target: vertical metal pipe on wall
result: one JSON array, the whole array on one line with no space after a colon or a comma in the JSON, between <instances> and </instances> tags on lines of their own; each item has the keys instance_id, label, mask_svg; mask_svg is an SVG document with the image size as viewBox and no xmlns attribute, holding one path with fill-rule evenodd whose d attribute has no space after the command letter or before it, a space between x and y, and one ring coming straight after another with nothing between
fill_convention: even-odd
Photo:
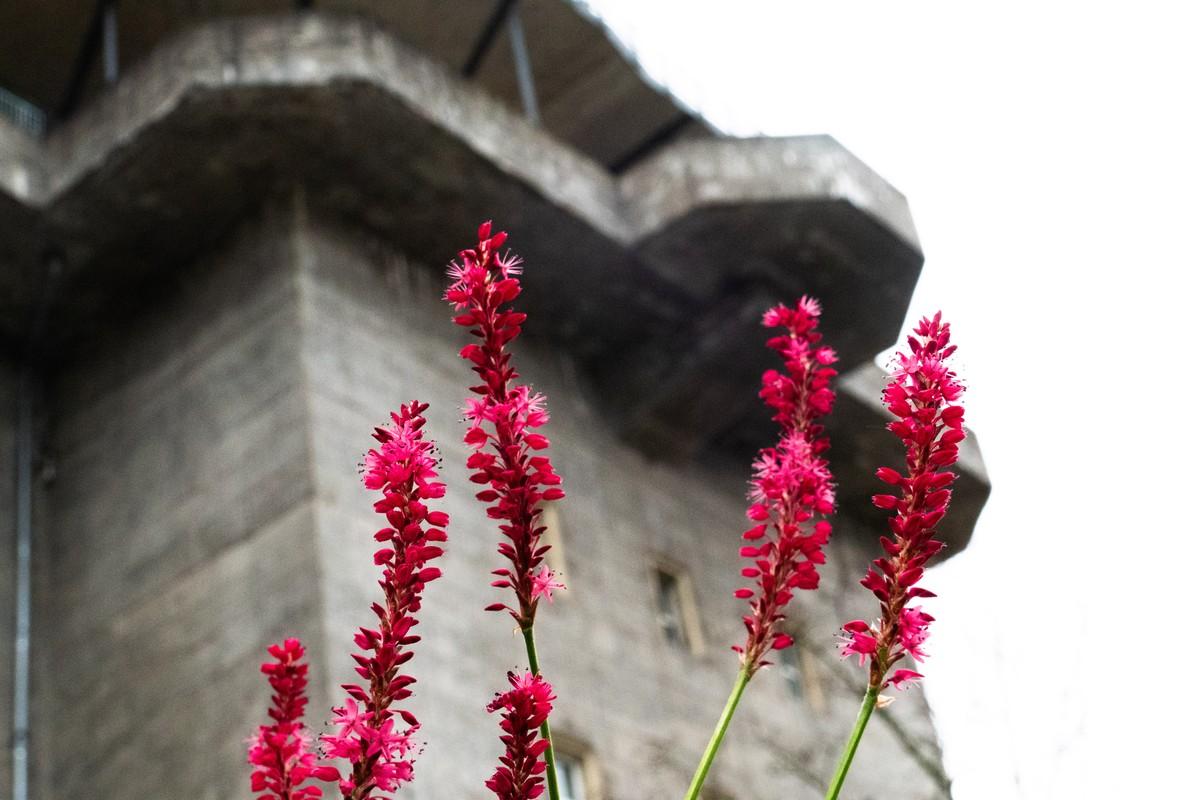
<instances>
[{"instance_id":1,"label":"vertical metal pipe on wall","mask_svg":"<svg viewBox=\"0 0 1200 800\"><path fill-rule=\"evenodd\" d=\"M30 708L31 686L32 575L34 495L34 468L36 456L36 411L41 383L42 345L48 319L51 298L65 268L64 256L54 248L44 256L27 335L25 352L18 377L16 401L15 459L16 527L14 665L13 674L12 800L29 800L29 766L31 719Z\"/></svg>"},{"instance_id":2,"label":"vertical metal pipe on wall","mask_svg":"<svg viewBox=\"0 0 1200 800\"><path fill-rule=\"evenodd\" d=\"M117 3L114 1L106 3L103 9L102 36L103 71L105 82L110 84L116 82L119 76L118 23L117 16Z\"/></svg>"},{"instance_id":3,"label":"vertical metal pipe on wall","mask_svg":"<svg viewBox=\"0 0 1200 800\"><path fill-rule=\"evenodd\" d=\"M497 0L493 12L480 33L462 70L463 77L474 78L502 27L507 27L515 69L519 95L526 117L535 124L540 123L540 114L530 57L520 12L518 0Z\"/></svg>"},{"instance_id":4,"label":"vertical metal pipe on wall","mask_svg":"<svg viewBox=\"0 0 1200 800\"><path fill-rule=\"evenodd\" d=\"M15 623L13 689L12 800L28 800L28 791L30 671L32 528L33 507L33 412L35 384L31 364L22 365L18 381L15 437L16 479L16 504Z\"/></svg>"},{"instance_id":5,"label":"vertical metal pipe on wall","mask_svg":"<svg viewBox=\"0 0 1200 800\"><path fill-rule=\"evenodd\" d=\"M540 124L540 114L530 59L521 16L520 4L516 3L512 8L507 18L508 31L514 60L517 84L525 116L535 124Z\"/></svg>"}]
</instances>

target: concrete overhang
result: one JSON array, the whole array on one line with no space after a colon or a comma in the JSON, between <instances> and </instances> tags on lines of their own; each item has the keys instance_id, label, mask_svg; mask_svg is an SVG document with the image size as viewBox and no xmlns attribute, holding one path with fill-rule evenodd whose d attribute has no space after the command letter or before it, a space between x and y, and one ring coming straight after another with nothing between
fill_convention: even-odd
<instances>
[{"instance_id":1,"label":"concrete overhang","mask_svg":"<svg viewBox=\"0 0 1200 800\"><path fill-rule=\"evenodd\" d=\"M807 293L819 298L824 308L823 329L846 369L865 362L896 341L923 259L905 198L829 136L775 139L729 139L678 143L631 172L621 183L635 225L637 254L646 272L684 297L685 316L666 317L654 334L611 361L605 384L624 388L629 401L622 424L635 436L656 438L655 446L692 451L714 444L746 451L764 440L765 417L749 389L775 358L762 346L767 334L759 323L764 309Z\"/></svg>"},{"instance_id":2,"label":"concrete overhang","mask_svg":"<svg viewBox=\"0 0 1200 800\"><path fill-rule=\"evenodd\" d=\"M541 125L553 135L613 171L619 171L665 140L716 135L702 118L641 70L636 59L582 0L383 0L319 0L321 12L357 17L400 39L456 73L463 74L514 111L522 108L509 25L498 14L516 13L522 23L528 65L533 78ZM83 58L101 7L93 0L10 0L0 4L0 86L46 111L53 123L104 90L102 58ZM171 37L217 19L301 13L295 0L213 0L173 2L127 0L113 4L119 71L138 63Z\"/></svg>"},{"instance_id":3,"label":"concrete overhang","mask_svg":"<svg viewBox=\"0 0 1200 800\"><path fill-rule=\"evenodd\" d=\"M105 317L148 302L142 286L166 280L256 210L302 190L315 212L361 225L413 258L439 267L468 241L480 219L495 217L525 258L529 333L561 342L586 366L617 426L645 448L679 454L747 446L763 416L756 397L757 372L770 360L757 319L766 306L809 291L826 305L826 337L841 353L844 370L865 362L894 342L923 260L904 198L829 137L697 140L672 143L619 178L376 26L350 18L291 14L206 23L161 46L111 88L40 142L0 121L0 335L19 341L48 252L65 264L50 319L60 349Z\"/></svg>"}]
</instances>

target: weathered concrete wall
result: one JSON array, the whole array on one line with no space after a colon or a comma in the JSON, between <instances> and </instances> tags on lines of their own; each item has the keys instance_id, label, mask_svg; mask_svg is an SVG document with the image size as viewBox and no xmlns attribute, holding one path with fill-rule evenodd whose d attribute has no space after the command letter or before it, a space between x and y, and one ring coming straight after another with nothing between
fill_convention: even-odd
<instances>
[{"instance_id":1,"label":"weathered concrete wall","mask_svg":"<svg viewBox=\"0 0 1200 800\"><path fill-rule=\"evenodd\" d=\"M552 343L519 340L517 363L526 378L550 397L552 453L569 493L561 507L570 591L540 613L538 629L545 671L558 692L555 729L591 746L601 768L608 799L674 797L682 792L736 673L736 658L727 648L739 639L743 604L730 596L737 585L746 464L672 465L650 462L609 433L590 397ZM481 611L503 595L488 586L498 536L468 488L459 412L469 372L455 354L465 338L448 320L440 271L414 264L366 239L302 221L296 244L301 267L302 349L312 421L325 618L332 672L325 676L330 692L352 676L347 650L355 626L373 622L368 607L377 593L371 533L379 526L356 470L372 428L401 403L416 397L431 402L429 432L440 444L450 491L441 506L451 514L449 553L441 564L446 576L430 586L423 610L423 640L411 669L419 679L413 704L428 745L408 796L425 800L478 796L498 754L497 723L482 708L504 682L504 670L524 664L523 646L507 616ZM827 699L815 708L795 698L777 671L756 677L715 769L713 783L735 798L819 797L857 709L863 677L836 662L833 633L844 619L872 614L872 599L855 584L868 559L844 522L820 592L803 598L800 614L816 651L809 679ZM876 723L867 737L846 797L891 797L899 784L911 798L941 796L936 785L901 748L889 727ZM695 585L705 645L700 654L684 653L665 642L656 620L651 569L659 558L687 569ZM919 747L937 757L931 726L919 691L909 691L890 711ZM849 671L853 691L840 681Z\"/></svg>"},{"instance_id":2,"label":"weathered concrete wall","mask_svg":"<svg viewBox=\"0 0 1200 800\"><path fill-rule=\"evenodd\" d=\"M35 785L37 798L232 798L246 795L243 740L262 719L265 685L257 669L265 643L292 631L314 640L320 623L305 404L300 368L298 296L288 263L288 239L269 222L250 222L251 231L198 265L162 265L166 277L149 287L142 313L115 321L61 367L50 385L51 451L56 477L43 496L48 518L39 531L35 656ZM329 705L318 691L315 708Z\"/></svg>"}]
</instances>

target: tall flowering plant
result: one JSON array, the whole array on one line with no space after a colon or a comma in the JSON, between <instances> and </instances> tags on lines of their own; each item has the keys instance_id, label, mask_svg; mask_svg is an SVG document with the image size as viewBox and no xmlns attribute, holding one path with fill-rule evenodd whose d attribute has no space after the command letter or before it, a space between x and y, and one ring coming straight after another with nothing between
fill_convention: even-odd
<instances>
[{"instance_id":1,"label":"tall flowering plant","mask_svg":"<svg viewBox=\"0 0 1200 800\"><path fill-rule=\"evenodd\" d=\"M550 599L553 590L562 586L543 562L549 547L540 543L545 528L540 521L543 503L563 498L560 479L547 456L536 454L548 448L549 440L537 430L548 421L544 396L517 382L519 376L512 364L508 345L520 334L526 315L509 306L520 294L521 258L500 251L508 236L503 232L493 234L490 221L478 229L477 246L463 251L448 270L451 283L444 296L457 313L453 320L480 341L464 346L459 355L470 362L481 383L469 387L474 396L467 401L465 412L468 428L464 440L473 451L467 461L471 481L483 487L475 496L487 505L487 516L498 521L502 539L497 549L509 565L496 571L493 586L512 590L512 602L488 605L488 611L507 611L523 633L531 674L541 675L534 637L534 625L540 599ZM547 783L552 800L559 800L549 722L541 721L541 734L546 743Z\"/></svg>"},{"instance_id":2,"label":"tall flowering plant","mask_svg":"<svg viewBox=\"0 0 1200 800\"><path fill-rule=\"evenodd\" d=\"M550 745L550 741L540 734L540 727L548 719L555 697L551 686L539 676L527 671L519 676L509 671L508 680L512 689L497 696L487 709L491 713L502 711L501 738L505 751L495 772L484 784L501 800L533 800L543 794L546 763L540 758Z\"/></svg>"},{"instance_id":3,"label":"tall flowering plant","mask_svg":"<svg viewBox=\"0 0 1200 800\"><path fill-rule=\"evenodd\" d=\"M765 312L763 326L784 330L766 343L782 357L785 371L770 369L763 374L760 396L771 410L781 433L775 446L762 449L754 463L747 516L753 525L744 533L740 555L748 561L741 574L755 585L737 590L734 595L749 602L749 612L743 619L747 634L744 644L732 648L740 654L741 668L728 701L699 764L687 794L687 800L697 798L746 686L767 660L769 652L793 645L792 637L779 630L787 607L797 590L815 590L819 582L818 566L826 561L822 549L829 539L832 525L824 518L834 512L834 484L824 453L830 445L819 420L832 410L835 350L822 344L818 325L822 307L816 300L803 296L793 308L781 304Z\"/></svg>"},{"instance_id":4,"label":"tall flowering plant","mask_svg":"<svg viewBox=\"0 0 1200 800\"><path fill-rule=\"evenodd\" d=\"M266 675L273 692L268 714L272 722L259 728L249 742L248 761L254 768L251 775L251 791L258 793L257 800L298 800L321 797L321 788L307 781L336 779L336 769L317 766L311 736L302 721L307 701L308 665L302 661L306 650L298 639L290 638L267 649L273 660L261 664L261 671Z\"/></svg>"},{"instance_id":5,"label":"tall flowering plant","mask_svg":"<svg viewBox=\"0 0 1200 800\"><path fill-rule=\"evenodd\" d=\"M906 472L882 466L875 475L892 490L873 496L874 505L893 512L889 520L890 536L880 537L884 555L874 561L861 583L880 601L880 617L873 624L859 619L843 625L843 656L857 656L860 665L868 668L867 689L860 713L828 791L827 800L837 798L869 718L880 700L880 692L890 685L898 688L923 676L911 668L895 668L906 656L920 663L926 655L922 649L933 618L912 601L935 596L919 584L927 561L944 546L935 538L937 526L947 511L955 474L946 470L957 461L962 440L964 408L958 403L964 388L947 361L957 348L950 344L950 327L938 314L921 320L908 340L908 352L898 352L892 374L882 399L889 412L896 417L887 427L904 444Z\"/></svg>"},{"instance_id":6,"label":"tall flowering plant","mask_svg":"<svg viewBox=\"0 0 1200 800\"><path fill-rule=\"evenodd\" d=\"M374 436L379 445L366 454L363 480L366 488L383 494L374 507L388 522L374 537L385 546L376 552L374 562L382 568L383 604L372 604L378 626L360 629L353 639L360 652L353 654L357 673L364 682L343 685L348 698L334 713L335 732L320 737L327 755L350 762L344 773L333 776L344 799L368 800L396 790L401 783L412 781L413 735L420 725L414 716L398 705L411 696L414 678L399 671L415 655L411 647L421 639L414 631L425 585L441 576L440 569L429 564L444 554L440 544L446 540L447 513L428 509L426 501L444 496L446 486L437 480L435 446L423 436L425 404L414 401L392 415L392 424L375 429Z\"/></svg>"}]
</instances>

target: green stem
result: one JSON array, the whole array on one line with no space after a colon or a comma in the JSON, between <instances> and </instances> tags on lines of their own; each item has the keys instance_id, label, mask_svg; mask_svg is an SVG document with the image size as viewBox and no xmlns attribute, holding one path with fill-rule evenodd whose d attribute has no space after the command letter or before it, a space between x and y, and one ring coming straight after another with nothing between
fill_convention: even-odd
<instances>
[{"instance_id":1,"label":"green stem","mask_svg":"<svg viewBox=\"0 0 1200 800\"><path fill-rule=\"evenodd\" d=\"M548 719L540 725L540 731L543 739L550 744L544 752L544 759L546 766L546 778L549 800L559 800L558 778L556 768L554 750ZM529 628L521 628L526 647L530 671L536 676L540 674L540 669L532 624Z\"/></svg>"},{"instance_id":2,"label":"green stem","mask_svg":"<svg viewBox=\"0 0 1200 800\"><path fill-rule=\"evenodd\" d=\"M751 675L744 666L739 673L729 697L695 773L684 800L696 800L703 786L716 754L720 747L738 704L751 678Z\"/></svg>"},{"instance_id":3,"label":"green stem","mask_svg":"<svg viewBox=\"0 0 1200 800\"><path fill-rule=\"evenodd\" d=\"M836 800L843 785L867 724L876 704L880 689L872 686L867 689L859 714L826 795L826 800Z\"/></svg>"}]
</instances>

